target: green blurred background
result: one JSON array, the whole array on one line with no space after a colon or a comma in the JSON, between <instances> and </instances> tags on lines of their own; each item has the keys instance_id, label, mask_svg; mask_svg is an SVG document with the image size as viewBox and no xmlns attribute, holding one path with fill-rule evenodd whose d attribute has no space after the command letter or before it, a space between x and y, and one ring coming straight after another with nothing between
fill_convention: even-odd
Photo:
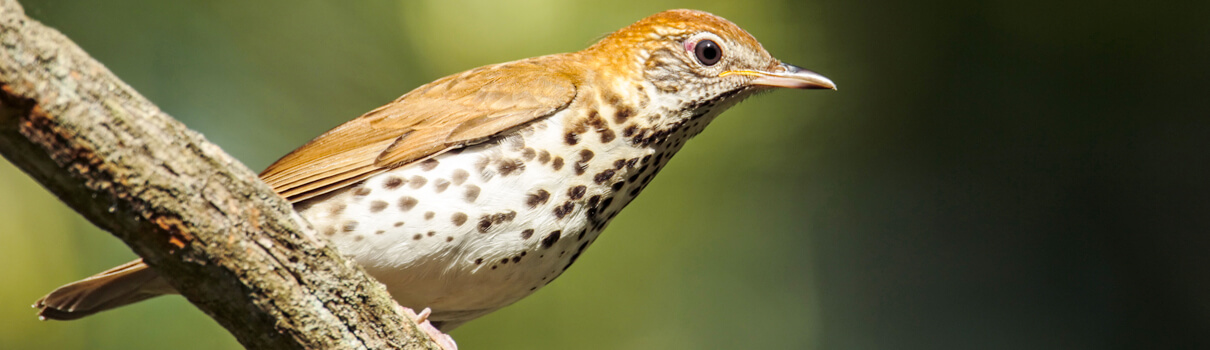
<instances>
[{"instance_id":1,"label":"green blurred background","mask_svg":"<svg viewBox=\"0 0 1210 350\"><path fill-rule=\"evenodd\" d=\"M744 26L778 58L826 74L840 85L838 91L782 91L755 98L729 111L684 151L565 276L531 297L452 332L463 349L1116 349L1210 348L1210 74L1210 2L1084 1L707 1L623 0L576 3L556 0L496 1L22 1L30 16L62 31L153 102L256 170L318 134L436 78L480 65L582 48L611 31L663 9L685 7L711 11ZM38 322L28 305L50 289L134 258L124 244L88 224L6 161L0 166L0 349L238 349L232 337L178 296L161 298L75 322Z\"/></svg>"}]
</instances>

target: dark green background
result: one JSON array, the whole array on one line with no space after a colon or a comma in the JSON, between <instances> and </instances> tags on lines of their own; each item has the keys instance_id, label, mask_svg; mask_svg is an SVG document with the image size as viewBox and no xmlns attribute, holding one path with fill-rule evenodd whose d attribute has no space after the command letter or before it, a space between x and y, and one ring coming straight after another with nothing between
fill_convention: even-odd
<instances>
[{"instance_id":1,"label":"dark green background","mask_svg":"<svg viewBox=\"0 0 1210 350\"><path fill-rule=\"evenodd\" d=\"M58 28L151 100L256 170L314 136L436 78L480 65L581 48L603 35L663 9L685 7L714 11L748 29L778 58L825 74L840 85L838 91L781 91L755 98L729 111L696 139L564 277L533 296L451 333L464 349L767 349L1153 349L1210 347L1210 39L1210 2L1085 1L608 1L573 3L553 0L499 1L41 1L23 1L30 16ZM119 241L89 225L5 161L0 166L0 349L210 349L239 347L226 332L179 297L162 298L76 322L38 322L28 305L48 290L133 258Z\"/></svg>"}]
</instances>

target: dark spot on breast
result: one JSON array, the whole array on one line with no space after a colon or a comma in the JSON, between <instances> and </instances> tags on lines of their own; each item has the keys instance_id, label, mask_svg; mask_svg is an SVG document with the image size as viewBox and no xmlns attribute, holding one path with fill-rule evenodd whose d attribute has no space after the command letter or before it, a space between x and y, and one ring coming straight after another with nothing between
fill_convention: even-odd
<instances>
[{"instance_id":1,"label":"dark spot on breast","mask_svg":"<svg viewBox=\"0 0 1210 350\"><path fill-rule=\"evenodd\" d=\"M579 141L579 135L573 132L569 132L564 135L564 140L566 144L572 146L576 145Z\"/></svg>"},{"instance_id":2,"label":"dark spot on breast","mask_svg":"<svg viewBox=\"0 0 1210 350\"><path fill-rule=\"evenodd\" d=\"M521 160L517 159L507 159L501 160L497 169L499 173L503 176L507 176L515 172L519 174L524 171L524 164Z\"/></svg>"},{"instance_id":3,"label":"dark spot on breast","mask_svg":"<svg viewBox=\"0 0 1210 350\"><path fill-rule=\"evenodd\" d=\"M607 124L603 118L601 118L599 113L595 110L592 110L589 114L584 123L591 127L595 130L599 132L603 130L607 129Z\"/></svg>"},{"instance_id":4,"label":"dark spot on breast","mask_svg":"<svg viewBox=\"0 0 1210 350\"><path fill-rule=\"evenodd\" d=\"M509 212L497 213L490 216L491 221L495 224L499 224L504 222L511 221L516 217L516 211L507 211Z\"/></svg>"},{"instance_id":5,"label":"dark spot on breast","mask_svg":"<svg viewBox=\"0 0 1210 350\"><path fill-rule=\"evenodd\" d=\"M330 236L334 235L337 231L336 227L330 226L326 228L323 230L324 234Z\"/></svg>"},{"instance_id":6,"label":"dark spot on breast","mask_svg":"<svg viewBox=\"0 0 1210 350\"><path fill-rule=\"evenodd\" d=\"M549 152L545 150L540 150L542 151L539 151L537 159L542 164L544 164L550 161L550 154Z\"/></svg>"},{"instance_id":7,"label":"dark spot on breast","mask_svg":"<svg viewBox=\"0 0 1210 350\"><path fill-rule=\"evenodd\" d=\"M370 194L372 190L366 187L362 186L360 187L359 187L354 191L354 195L357 196L366 196Z\"/></svg>"},{"instance_id":8,"label":"dark spot on breast","mask_svg":"<svg viewBox=\"0 0 1210 350\"><path fill-rule=\"evenodd\" d=\"M614 168L615 170L619 170L626 166L626 160L624 159L618 159L612 164L614 164Z\"/></svg>"},{"instance_id":9,"label":"dark spot on breast","mask_svg":"<svg viewBox=\"0 0 1210 350\"><path fill-rule=\"evenodd\" d=\"M611 187L611 189L615 192L619 191L623 188L624 184L624 182L620 181L619 182L615 182Z\"/></svg>"},{"instance_id":10,"label":"dark spot on breast","mask_svg":"<svg viewBox=\"0 0 1210 350\"><path fill-rule=\"evenodd\" d=\"M616 135L612 130L608 129L605 129L600 132L600 139L602 143L607 143L612 141L616 139Z\"/></svg>"},{"instance_id":11,"label":"dark spot on breast","mask_svg":"<svg viewBox=\"0 0 1210 350\"><path fill-rule=\"evenodd\" d=\"M457 213L452 214L451 219L452 223L456 226L460 226L464 224L467 220L468 218L467 214L461 212L457 212Z\"/></svg>"},{"instance_id":12,"label":"dark spot on breast","mask_svg":"<svg viewBox=\"0 0 1210 350\"><path fill-rule=\"evenodd\" d=\"M447 180L443 179L438 179L434 181L434 189L436 193L440 193L444 191L450 186L451 182Z\"/></svg>"},{"instance_id":13,"label":"dark spot on breast","mask_svg":"<svg viewBox=\"0 0 1210 350\"><path fill-rule=\"evenodd\" d=\"M526 203L530 208L534 208L539 205L546 203L550 196L550 193L545 190L540 189L535 193L527 195Z\"/></svg>"},{"instance_id":14,"label":"dark spot on breast","mask_svg":"<svg viewBox=\"0 0 1210 350\"><path fill-rule=\"evenodd\" d=\"M568 190L568 196L573 200L577 200L581 198L585 195L586 191L586 186L580 185L581 186L576 186Z\"/></svg>"},{"instance_id":15,"label":"dark spot on breast","mask_svg":"<svg viewBox=\"0 0 1210 350\"><path fill-rule=\"evenodd\" d=\"M421 234L415 234L413 237L414 240L418 240L422 239L423 235Z\"/></svg>"},{"instance_id":16,"label":"dark spot on breast","mask_svg":"<svg viewBox=\"0 0 1210 350\"><path fill-rule=\"evenodd\" d=\"M552 164L552 168L556 171L560 170L563 166L564 164L564 160L560 157L557 156L553 159Z\"/></svg>"},{"instance_id":17,"label":"dark spot on breast","mask_svg":"<svg viewBox=\"0 0 1210 350\"><path fill-rule=\"evenodd\" d=\"M398 222L396 222L392 225L395 227L399 227L404 225L404 222L400 221Z\"/></svg>"},{"instance_id":18,"label":"dark spot on breast","mask_svg":"<svg viewBox=\"0 0 1210 350\"><path fill-rule=\"evenodd\" d=\"M346 233L356 230L358 223L357 221L348 221L342 224L342 231Z\"/></svg>"},{"instance_id":19,"label":"dark spot on breast","mask_svg":"<svg viewBox=\"0 0 1210 350\"><path fill-rule=\"evenodd\" d=\"M521 232L521 238L526 239L531 238L534 232L534 229L526 229ZM524 254L524 252L521 253Z\"/></svg>"},{"instance_id":20,"label":"dark spot on breast","mask_svg":"<svg viewBox=\"0 0 1210 350\"><path fill-rule=\"evenodd\" d=\"M430 231L425 234L430 237L431 237L435 235L437 233L434 231Z\"/></svg>"},{"instance_id":21,"label":"dark spot on breast","mask_svg":"<svg viewBox=\"0 0 1210 350\"><path fill-rule=\"evenodd\" d=\"M536 152L533 148L527 148L523 150L522 154L522 158L523 158L527 161L532 160L536 157L537 153Z\"/></svg>"},{"instance_id":22,"label":"dark spot on breast","mask_svg":"<svg viewBox=\"0 0 1210 350\"><path fill-rule=\"evenodd\" d=\"M614 170L610 169L597 174L594 177L594 182L599 185L603 184L608 181L614 176L615 172Z\"/></svg>"},{"instance_id":23,"label":"dark spot on breast","mask_svg":"<svg viewBox=\"0 0 1210 350\"><path fill-rule=\"evenodd\" d=\"M490 217L484 216L478 224L477 228L480 233L487 233L490 229L492 225L492 221L491 221Z\"/></svg>"},{"instance_id":24,"label":"dark spot on breast","mask_svg":"<svg viewBox=\"0 0 1210 350\"><path fill-rule=\"evenodd\" d=\"M623 129L622 136L625 137L630 137L632 136L637 132L638 128L636 125L631 125Z\"/></svg>"},{"instance_id":25,"label":"dark spot on breast","mask_svg":"<svg viewBox=\"0 0 1210 350\"><path fill-rule=\"evenodd\" d=\"M501 264L507 264L509 262L509 258L503 258L500 263Z\"/></svg>"},{"instance_id":26,"label":"dark spot on breast","mask_svg":"<svg viewBox=\"0 0 1210 350\"><path fill-rule=\"evenodd\" d=\"M639 131L635 133L631 140L632 144L637 145L642 145L646 142L646 138L644 137L647 131L643 130L639 130Z\"/></svg>"},{"instance_id":27,"label":"dark spot on breast","mask_svg":"<svg viewBox=\"0 0 1210 350\"><path fill-rule=\"evenodd\" d=\"M620 104L621 100L619 96L610 92L606 89L604 96L606 101L609 105L613 105L616 106Z\"/></svg>"},{"instance_id":28,"label":"dark spot on breast","mask_svg":"<svg viewBox=\"0 0 1210 350\"><path fill-rule=\"evenodd\" d=\"M601 196L599 195L595 195L591 197L590 197L586 204L587 206L592 207L596 207L599 203Z\"/></svg>"},{"instance_id":29,"label":"dark spot on breast","mask_svg":"<svg viewBox=\"0 0 1210 350\"><path fill-rule=\"evenodd\" d=\"M451 236L447 236L445 239L446 242L451 242L455 239Z\"/></svg>"},{"instance_id":30,"label":"dark spot on breast","mask_svg":"<svg viewBox=\"0 0 1210 350\"><path fill-rule=\"evenodd\" d=\"M409 196L405 196L400 198L398 204L401 210L406 212L410 210L416 206L419 200Z\"/></svg>"},{"instance_id":31,"label":"dark spot on breast","mask_svg":"<svg viewBox=\"0 0 1210 350\"><path fill-rule=\"evenodd\" d=\"M518 263L521 259L521 257L519 256L514 256L512 259L512 260L514 263Z\"/></svg>"},{"instance_id":32,"label":"dark spot on breast","mask_svg":"<svg viewBox=\"0 0 1210 350\"><path fill-rule=\"evenodd\" d=\"M579 152L580 160L578 160L575 167L575 171L577 175L583 175L588 167L589 161L593 158L595 154L590 150L584 149Z\"/></svg>"},{"instance_id":33,"label":"dark spot on breast","mask_svg":"<svg viewBox=\"0 0 1210 350\"><path fill-rule=\"evenodd\" d=\"M387 202L379 200L374 200L376 201L371 202L370 209L371 212L379 212L383 210L389 205Z\"/></svg>"},{"instance_id":34,"label":"dark spot on breast","mask_svg":"<svg viewBox=\"0 0 1210 350\"><path fill-rule=\"evenodd\" d=\"M627 119L633 115L634 111L630 107L626 106L619 106L615 114L615 122L619 124L624 123Z\"/></svg>"},{"instance_id":35,"label":"dark spot on breast","mask_svg":"<svg viewBox=\"0 0 1210 350\"><path fill-rule=\"evenodd\" d=\"M477 265L478 265L482 264L483 260L483 258L478 258L473 262Z\"/></svg>"},{"instance_id":36,"label":"dark spot on breast","mask_svg":"<svg viewBox=\"0 0 1210 350\"><path fill-rule=\"evenodd\" d=\"M548 249L552 247L559 239L561 234L561 230L557 230L550 233L541 240L541 246Z\"/></svg>"},{"instance_id":37,"label":"dark spot on breast","mask_svg":"<svg viewBox=\"0 0 1210 350\"><path fill-rule=\"evenodd\" d=\"M331 207L330 211L333 216L338 215L342 213L347 207L347 205L343 203L340 203L335 205Z\"/></svg>"},{"instance_id":38,"label":"dark spot on breast","mask_svg":"<svg viewBox=\"0 0 1210 350\"><path fill-rule=\"evenodd\" d=\"M480 187L473 185L467 185L465 189L465 201L472 203L476 200L480 193Z\"/></svg>"},{"instance_id":39,"label":"dark spot on breast","mask_svg":"<svg viewBox=\"0 0 1210 350\"><path fill-rule=\"evenodd\" d=\"M380 235L386 232L384 231L386 230L379 230L375 231L375 233L376 235Z\"/></svg>"},{"instance_id":40,"label":"dark spot on breast","mask_svg":"<svg viewBox=\"0 0 1210 350\"><path fill-rule=\"evenodd\" d=\"M384 189L392 190L397 188L404 184L404 180L400 178L393 176L389 176L384 182Z\"/></svg>"},{"instance_id":41,"label":"dark spot on breast","mask_svg":"<svg viewBox=\"0 0 1210 350\"><path fill-rule=\"evenodd\" d=\"M420 163L419 165L422 170L427 171L431 170L435 168L439 165L439 161L433 158L429 158L421 162Z\"/></svg>"},{"instance_id":42,"label":"dark spot on breast","mask_svg":"<svg viewBox=\"0 0 1210 350\"><path fill-rule=\"evenodd\" d=\"M581 230L577 235L577 240L583 240L587 231L588 230Z\"/></svg>"},{"instance_id":43,"label":"dark spot on breast","mask_svg":"<svg viewBox=\"0 0 1210 350\"><path fill-rule=\"evenodd\" d=\"M607 208L612 204L613 198L614 197L606 197L601 203L600 207L603 208Z\"/></svg>"},{"instance_id":44,"label":"dark spot on breast","mask_svg":"<svg viewBox=\"0 0 1210 350\"><path fill-rule=\"evenodd\" d=\"M451 179L454 185L460 185L469 177L469 173L465 170L461 169L457 169L452 172Z\"/></svg>"},{"instance_id":45,"label":"dark spot on breast","mask_svg":"<svg viewBox=\"0 0 1210 350\"><path fill-rule=\"evenodd\" d=\"M433 218L435 215L436 214L432 211L429 211L424 214L424 216L425 220L429 220Z\"/></svg>"},{"instance_id":46,"label":"dark spot on breast","mask_svg":"<svg viewBox=\"0 0 1210 350\"><path fill-rule=\"evenodd\" d=\"M553 211L557 218L561 219L568 214L574 209L574 204L571 202L565 202L562 206L556 207Z\"/></svg>"},{"instance_id":47,"label":"dark spot on breast","mask_svg":"<svg viewBox=\"0 0 1210 350\"><path fill-rule=\"evenodd\" d=\"M418 176L414 176L410 179L409 186L414 189L417 189L421 187L427 182L426 178L416 175Z\"/></svg>"}]
</instances>

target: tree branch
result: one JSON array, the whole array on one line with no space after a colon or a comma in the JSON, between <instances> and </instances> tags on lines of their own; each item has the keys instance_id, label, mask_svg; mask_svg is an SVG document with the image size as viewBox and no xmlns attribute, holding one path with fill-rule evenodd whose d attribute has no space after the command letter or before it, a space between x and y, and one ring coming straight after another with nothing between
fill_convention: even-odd
<instances>
[{"instance_id":1,"label":"tree branch","mask_svg":"<svg viewBox=\"0 0 1210 350\"><path fill-rule=\"evenodd\" d=\"M436 344L397 306L382 286L311 234L312 229L253 172L154 106L60 33L26 17L16 0L0 0L0 153L96 225L119 237L190 301L225 327L246 347L272 349L353 349L436 348Z\"/></svg>"}]
</instances>

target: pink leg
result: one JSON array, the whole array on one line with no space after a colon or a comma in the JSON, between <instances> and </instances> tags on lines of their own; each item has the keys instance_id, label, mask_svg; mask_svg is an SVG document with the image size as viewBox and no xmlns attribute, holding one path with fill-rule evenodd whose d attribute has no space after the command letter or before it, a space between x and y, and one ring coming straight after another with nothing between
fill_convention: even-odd
<instances>
[{"instance_id":1,"label":"pink leg","mask_svg":"<svg viewBox=\"0 0 1210 350\"><path fill-rule=\"evenodd\" d=\"M412 318L420 327L427 334L444 350L457 350L457 346L453 338L439 330L428 321L428 316L431 315L431 309L427 308L423 309L419 314L408 308L397 305L403 313Z\"/></svg>"}]
</instances>

